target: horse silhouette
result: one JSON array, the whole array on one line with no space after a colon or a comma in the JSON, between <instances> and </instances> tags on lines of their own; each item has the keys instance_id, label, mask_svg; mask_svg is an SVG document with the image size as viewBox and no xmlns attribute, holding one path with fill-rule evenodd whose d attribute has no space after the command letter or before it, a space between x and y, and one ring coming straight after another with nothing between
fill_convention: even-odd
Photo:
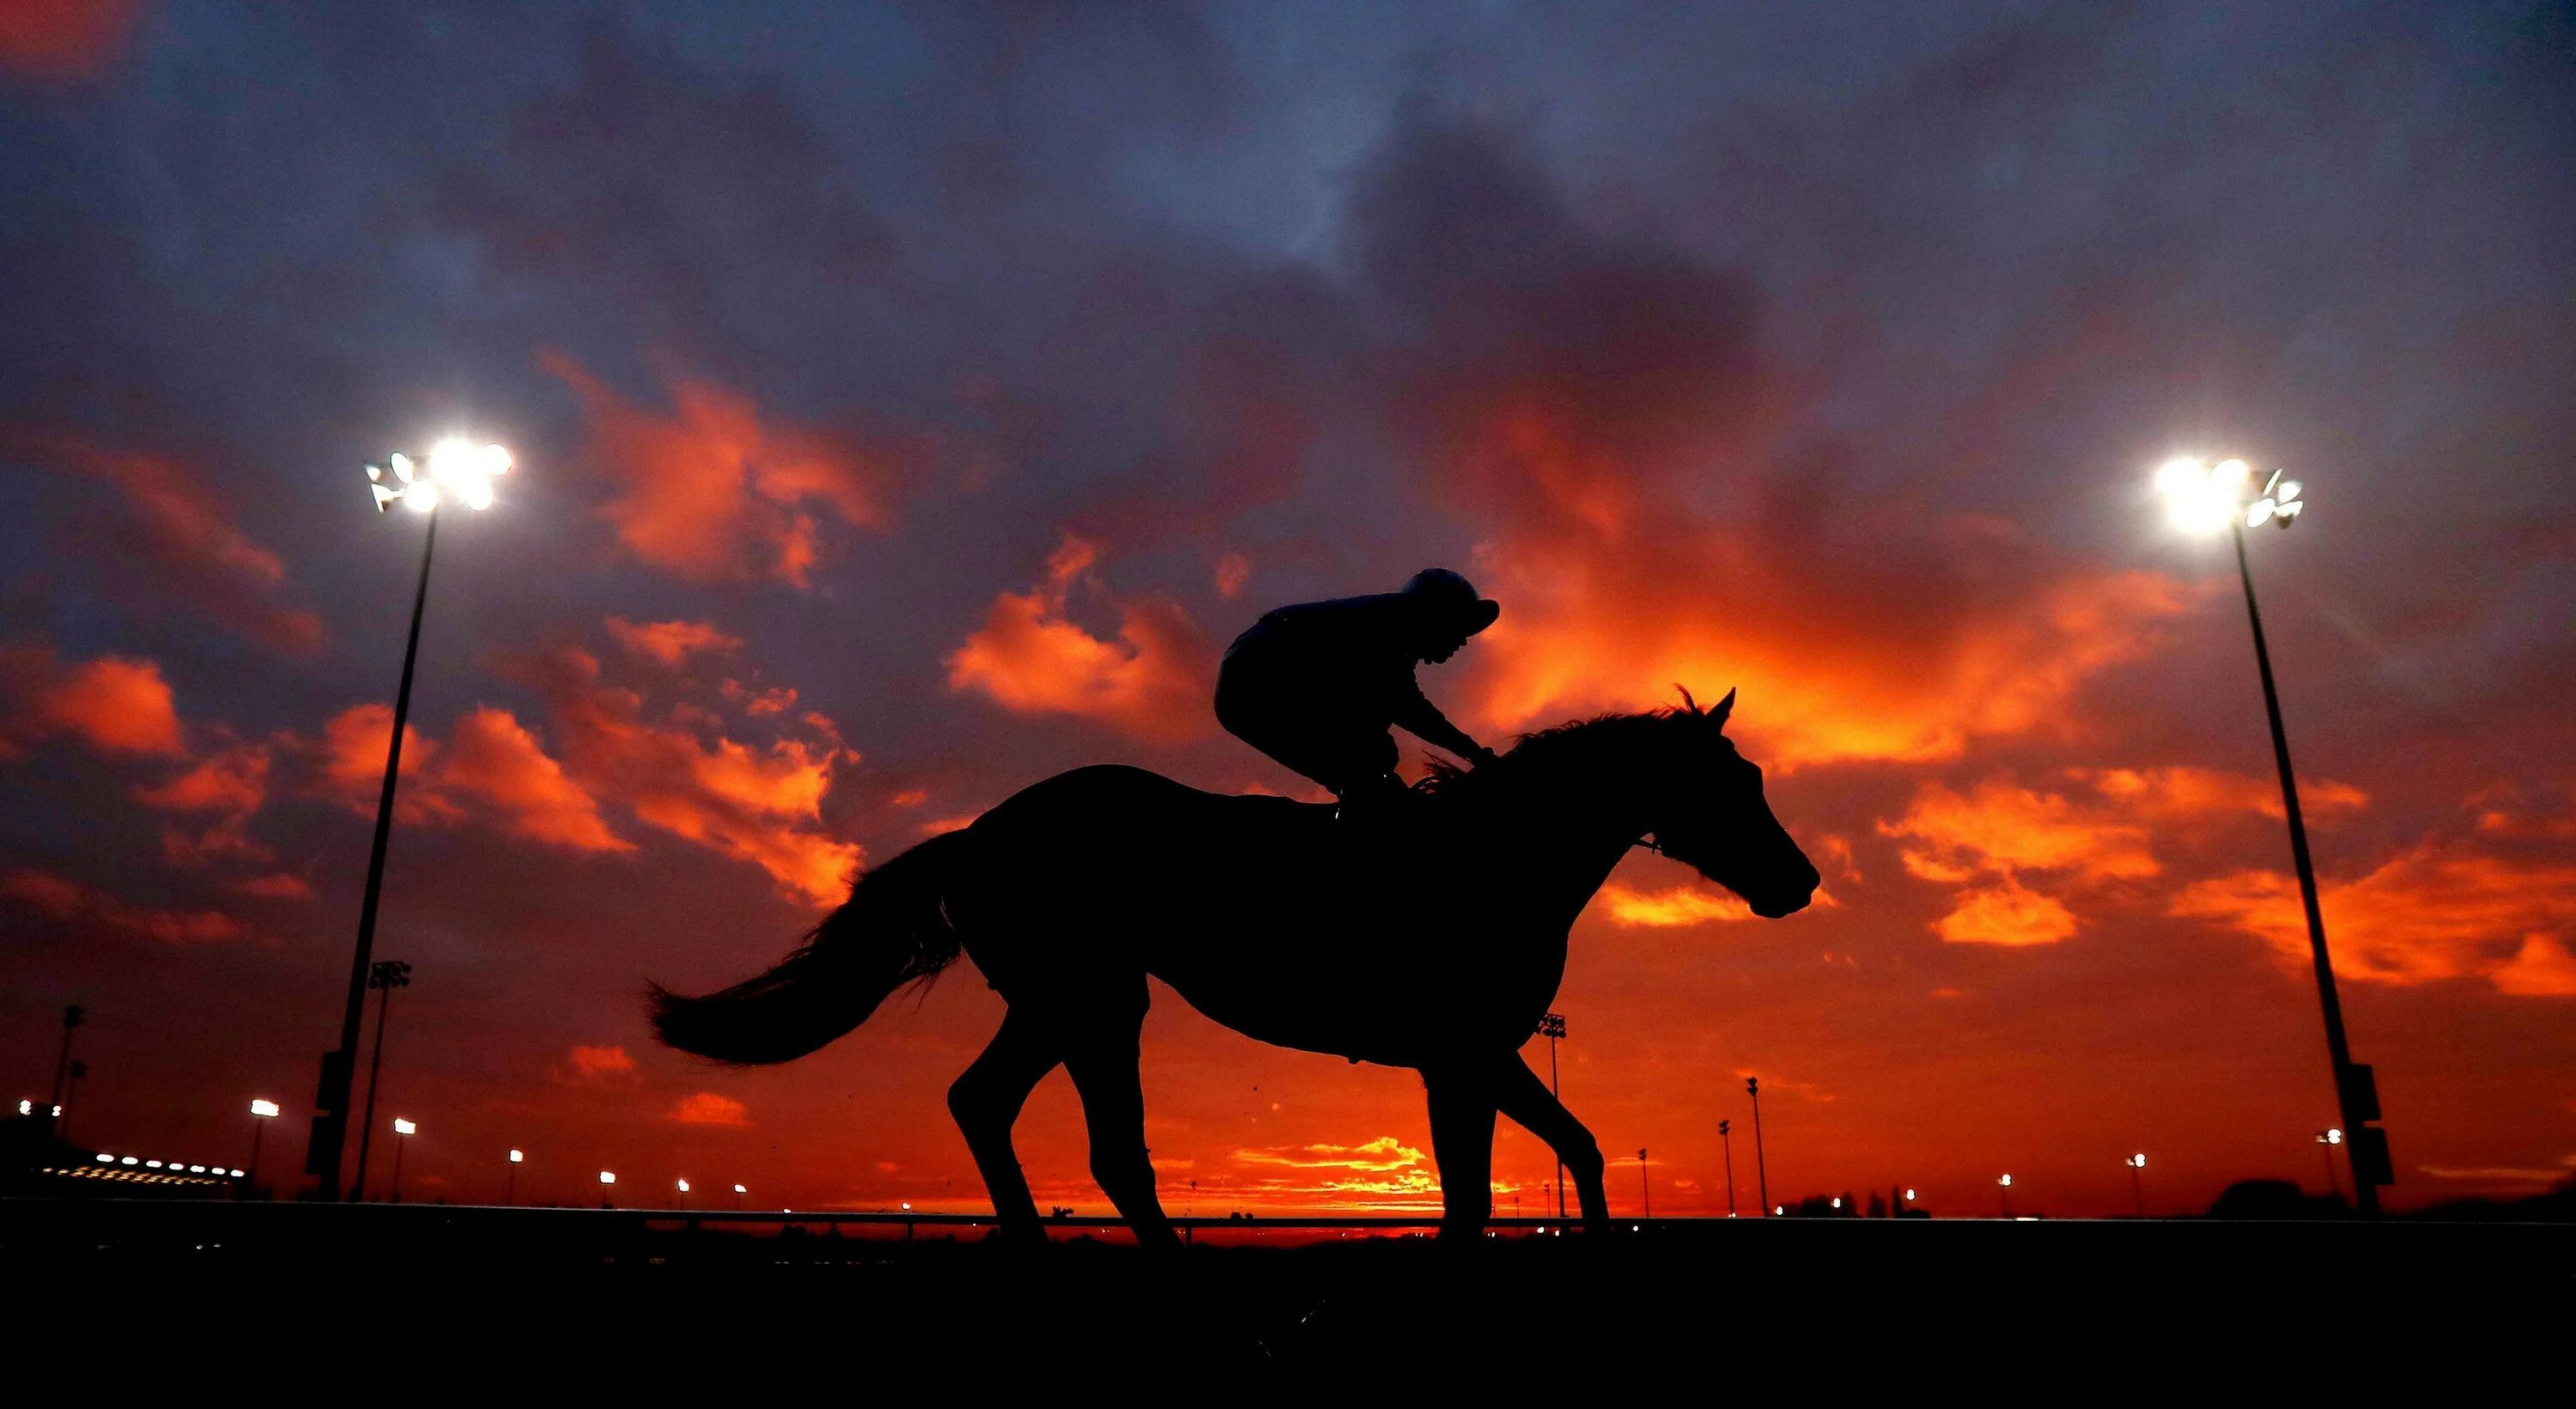
<instances>
[{"instance_id":1,"label":"horse silhouette","mask_svg":"<svg viewBox=\"0 0 2576 1409\"><path fill-rule=\"evenodd\" d=\"M1491 1217L1490 1150L1498 1111L1551 1145L1574 1177L1586 1227L1607 1230L1600 1148L1518 1054L1562 984L1571 924L1641 835L1773 919L1805 907L1820 877L1766 805L1760 772L1724 734L1735 693L1704 712L1683 692L1683 708L1603 717L1534 734L1475 772L1436 771L1395 828L1355 829L1331 821L1330 808L1273 797L1212 795L1130 766L1086 766L1027 787L961 830L917 845L861 876L847 901L776 968L703 998L651 988L652 1019L665 1044L722 1062L767 1065L807 1054L856 1028L895 990L970 956L1009 1006L998 1034L948 1091L949 1105L993 1199L1002 1237L1043 1238L1041 1221L1011 1144L1011 1129L1033 1087L1060 1063L1068 1069L1086 1117L1092 1174L1143 1245L1176 1247L1144 1142L1138 1047L1152 974L1214 1020L1271 1044L1420 1071L1444 1198L1442 1238L1474 1237Z\"/></svg>"}]
</instances>

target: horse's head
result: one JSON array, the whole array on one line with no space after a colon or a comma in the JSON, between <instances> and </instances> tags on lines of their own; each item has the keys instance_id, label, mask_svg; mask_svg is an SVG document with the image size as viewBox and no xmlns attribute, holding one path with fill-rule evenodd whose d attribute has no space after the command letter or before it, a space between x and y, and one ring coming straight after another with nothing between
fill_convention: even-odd
<instances>
[{"instance_id":1,"label":"horse's head","mask_svg":"<svg viewBox=\"0 0 2576 1409\"><path fill-rule=\"evenodd\" d=\"M1733 689L1714 707L1703 711L1684 689L1684 709L1670 715L1667 726L1683 743L1670 760L1670 773L1653 789L1652 833L1659 849L1741 897L1757 915L1776 920L1806 907L1820 883L1819 873L1773 814L1765 798L1761 769L1743 757L1724 732L1736 697Z\"/></svg>"}]
</instances>

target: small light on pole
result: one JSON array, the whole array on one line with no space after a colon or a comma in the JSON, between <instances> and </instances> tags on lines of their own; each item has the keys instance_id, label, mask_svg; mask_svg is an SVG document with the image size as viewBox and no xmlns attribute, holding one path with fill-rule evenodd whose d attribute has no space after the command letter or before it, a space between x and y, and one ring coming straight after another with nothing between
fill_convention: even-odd
<instances>
[{"instance_id":1,"label":"small light on pole","mask_svg":"<svg viewBox=\"0 0 2576 1409\"><path fill-rule=\"evenodd\" d=\"M402 1118L394 1118L392 1122L393 1131L399 1138L396 1143L396 1155L391 1188L391 1201L399 1204L404 1152L409 1142L409 1138L417 1133L418 1127L415 1122Z\"/></svg>"},{"instance_id":2,"label":"small light on pole","mask_svg":"<svg viewBox=\"0 0 2576 1409\"><path fill-rule=\"evenodd\" d=\"M2008 1172L2001 1175L1998 1181L2001 1215L2006 1218L2010 1218L2009 1192L2014 1182L2013 1176Z\"/></svg>"},{"instance_id":3,"label":"small light on pole","mask_svg":"<svg viewBox=\"0 0 2576 1409\"><path fill-rule=\"evenodd\" d=\"M740 1183L736 1183L732 1187L735 1198L735 1208L739 1211L742 1206L743 1197L747 1194L747 1187Z\"/></svg>"},{"instance_id":4,"label":"small light on pole","mask_svg":"<svg viewBox=\"0 0 2576 1409\"><path fill-rule=\"evenodd\" d=\"M249 1172L239 1192L246 1197L256 1177L266 1122L280 1116L281 1109L277 1102L255 1098L249 1102L249 1111L254 1123L254 1136L249 1164Z\"/></svg>"},{"instance_id":5,"label":"small light on pole","mask_svg":"<svg viewBox=\"0 0 2576 1409\"><path fill-rule=\"evenodd\" d=\"M515 1206L515 1182L518 1167L524 1162L524 1152L516 1148L508 1150L508 1181L505 1193L505 1206Z\"/></svg>"},{"instance_id":6,"label":"small light on pole","mask_svg":"<svg viewBox=\"0 0 2576 1409\"><path fill-rule=\"evenodd\" d=\"M598 1180L603 1189L603 1208L610 1207L610 1202L605 1189L616 1184L616 1176L613 1172L602 1170L598 1176Z\"/></svg>"},{"instance_id":7,"label":"small light on pole","mask_svg":"<svg viewBox=\"0 0 2576 1409\"><path fill-rule=\"evenodd\" d=\"M2122 1162L2130 1168L2132 1174L2137 1216L2144 1218L2146 1212L2143 1197L2142 1170L2146 1167L2147 1159L2144 1153L2140 1151Z\"/></svg>"},{"instance_id":8,"label":"small light on pole","mask_svg":"<svg viewBox=\"0 0 2576 1409\"><path fill-rule=\"evenodd\" d=\"M2343 1130L2339 1128L2329 1128L2315 1136L2324 1157L2324 1166L2328 1176L2330 1193L2339 1201L2341 1196L2335 1157L2337 1148L2343 1145L2345 1138Z\"/></svg>"}]
</instances>

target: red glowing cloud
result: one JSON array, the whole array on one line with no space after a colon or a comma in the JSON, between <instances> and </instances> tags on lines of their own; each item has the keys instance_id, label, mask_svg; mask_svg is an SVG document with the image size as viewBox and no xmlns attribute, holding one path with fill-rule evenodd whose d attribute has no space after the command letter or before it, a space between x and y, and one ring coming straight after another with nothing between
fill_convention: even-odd
<instances>
[{"instance_id":1,"label":"red glowing cloud","mask_svg":"<svg viewBox=\"0 0 2576 1409\"><path fill-rule=\"evenodd\" d=\"M947 659L951 689L982 693L1011 712L1085 717L1153 742L1179 742L1205 735L1211 730L1214 648L1176 604L1160 598L1122 600L1112 597L1092 572L1099 555L1093 544L1068 536L1048 561L1046 577L1028 593L1002 593L978 630ZM1115 641L1098 637L1067 617L1068 596L1076 585L1087 586L1114 606L1120 622Z\"/></svg>"},{"instance_id":2,"label":"red glowing cloud","mask_svg":"<svg viewBox=\"0 0 2576 1409\"><path fill-rule=\"evenodd\" d=\"M2508 860L2456 845L2426 844L2404 851L2361 877L2322 885L2320 902L2338 977L2365 982L2412 985L2462 978L2483 979L2505 993L2537 997L2576 997L2576 866ZM2274 872L2246 871L2195 882L2172 899L2169 914L2219 923L2264 940L2288 967L2301 968L2311 962L2303 909L2293 878Z\"/></svg>"},{"instance_id":3,"label":"red glowing cloud","mask_svg":"<svg viewBox=\"0 0 2576 1409\"><path fill-rule=\"evenodd\" d=\"M685 1124L725 1126L745 1126L750 1123L747 1109L741 1101L715 1093L701 1092L683 1098L667 1113L670 1120Z\"/></svg>"},{"instance_id":4,"label":"red glowing cloud","mask_svg":"<svg viewBox=\"0 0 2576 1409\"><path fill-rule=\"evenodd\" d=\"M239 922L219 912L160 909L131 904L106 892L34 868L22 868L0 876L0 898L16 901L66 925L86 926L145 936L168 944L209 943L241 938L247 932Z\"/></svg>"},{"instance_id":5,"label":"red glowing cloud","mask_svg":"<svg viewBox=\"0 0 2576 1409\"><path fill-rule=\"evenodd\" d=\"M13 0L0 7L0 67L26 76L54 80L95 77L121 52L140 9L140 0Z\"/></svg>"},{"instance_id":6,"label":"red glowing cloud","mask_svg":"<svg viewBox=\"0 0 2576 1409\"><path fill-rule=\"evenodd\" d=\"M676 669L692 655L701 653L728 654L742 646L741 638L723 631L710 622L668 621L640 625L612 615L605 623L612 638L629 653Z\"/></svg>"},{"instance_id":7,"label":"red glowing cloud","mask_svg":"<svg viewBox=\"0 0 2576 1409\"><path fill-rule=\"evenodd\" d=\"M853 527L878 528L886 518L885 497L902 463L915 453L911 445L767 424L749 398L704 381L675 379L670 387L672 411L666 416L626 400L569 357L550 351L540 354L539 366L568 382L582 403L591 435L589 459L595 473L618 486L602 510L626 548L647 563L694 581L773 579L804 587L819 554L820 512Z\"/></svg>"},{"instance_id":8,"label":"red glowing cloud","mask_svg":"<svg viewBox=\"0 0 2576 1409\"><path fill-rule=\"evenodd\" d=\"M65 666L47 646L0 648L0 757L10 756L26 743L52 735L71 734L98 751L112 755L183 756L182 728L171 690L154 660L109 656Z\"/></svg>"},{"instance_id":9,"label":"red glowing cloud","mask_svg":"<svg viewBox=\"0 0 2576 1409\"><path fill-rule=\"evenodd\" d=\"M437 771L437 784L476 795L495 807L506 819L509 829L519 835L581 851L633 851L633 845L613 835L600 817L596 800L566 776L562 767L509 712L486 707L474 711L459 722Z\"/></svg>"}]
</instances>

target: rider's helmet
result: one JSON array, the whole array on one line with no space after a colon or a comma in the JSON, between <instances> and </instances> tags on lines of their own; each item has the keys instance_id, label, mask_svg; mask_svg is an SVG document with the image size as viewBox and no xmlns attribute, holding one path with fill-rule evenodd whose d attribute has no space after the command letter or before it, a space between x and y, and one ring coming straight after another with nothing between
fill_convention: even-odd
<instances>
[{"instance_id":1,"label":"rider's helmet","mask_svg":"<svg viewBox=\"0 0 2576 1409\"><path fill-rule=\"evenodd\" d=\"M1498 602L1480 597L1470 581L1452 570L1432 567L1414 575L1406 584L1402 595L1417 602L1438 624L1462 638L1480 633L1496 620L1501 610Z\"/></svg>"}]
</instances>

